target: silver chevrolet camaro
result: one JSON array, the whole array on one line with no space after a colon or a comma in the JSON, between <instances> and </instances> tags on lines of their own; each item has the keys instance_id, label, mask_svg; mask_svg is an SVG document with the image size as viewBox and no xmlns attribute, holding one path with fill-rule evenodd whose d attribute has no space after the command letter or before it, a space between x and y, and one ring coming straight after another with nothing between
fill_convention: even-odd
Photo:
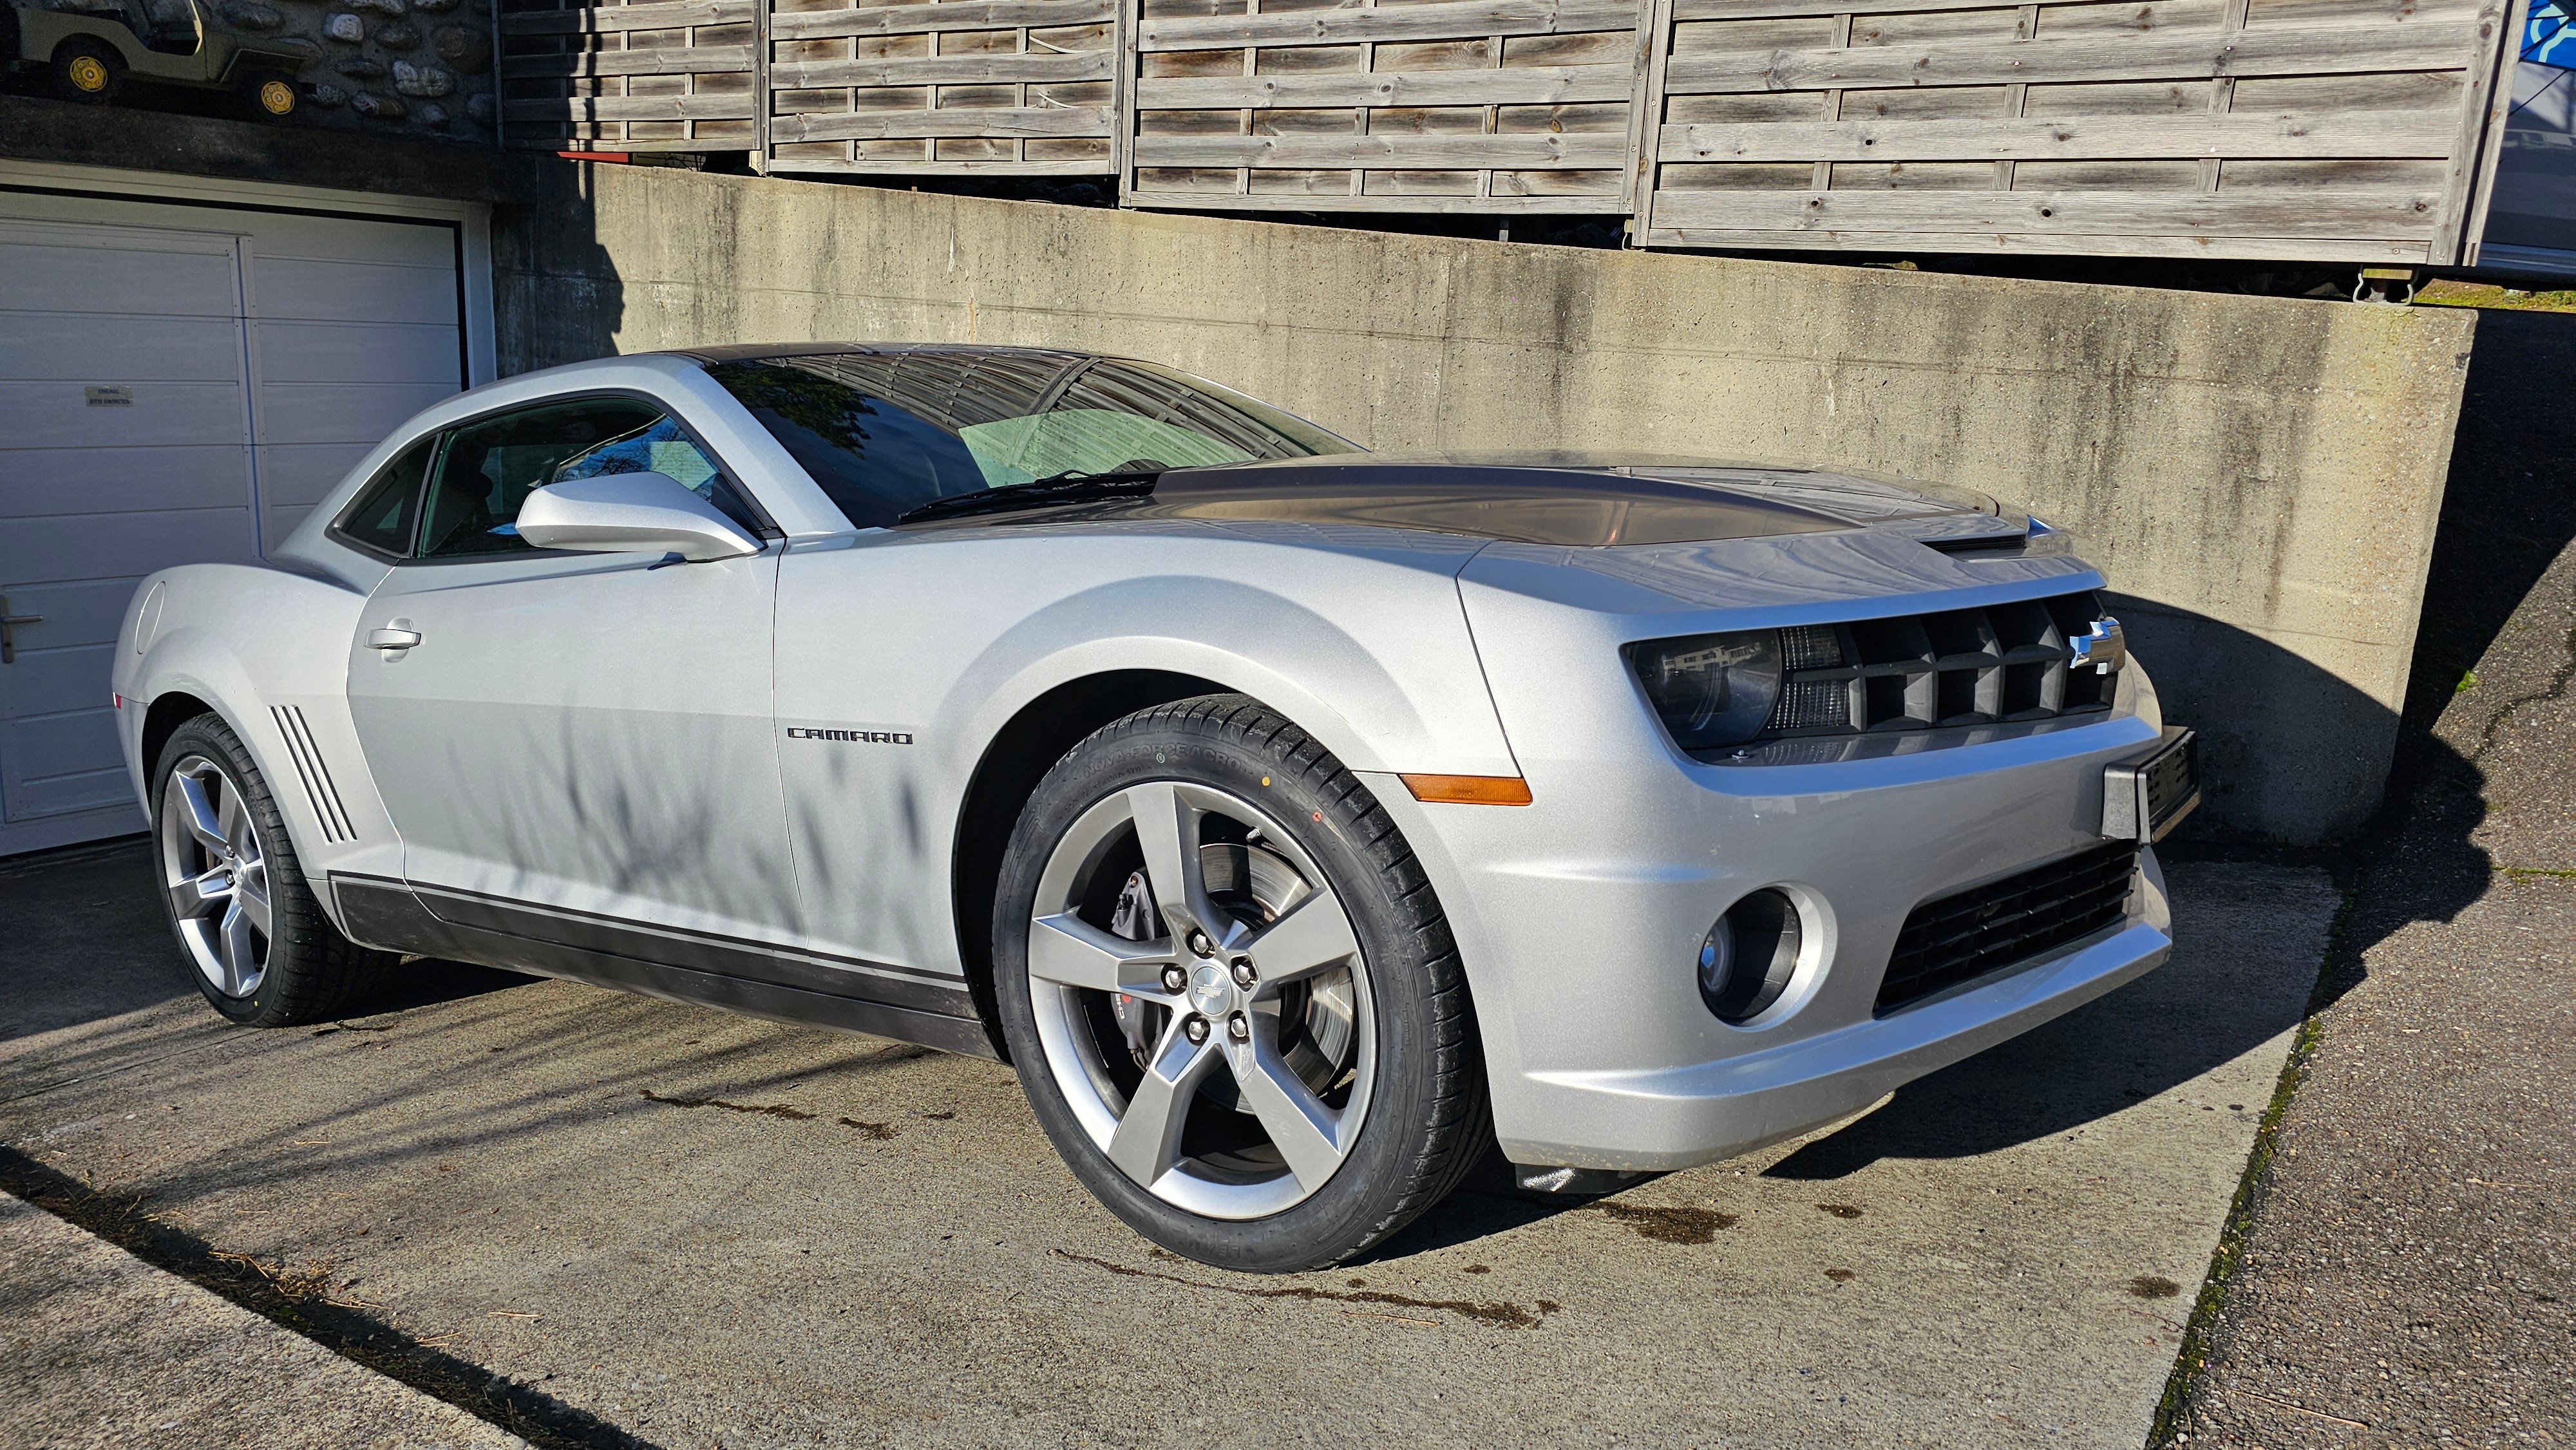
<instances>
[{"instance_id":1,"label":"silver chevrolet camaro","mask_svg":"<svg viewBox=\"0 0 2576 1450\"><path fill-rule=\"evenodd\" d=\"M2171 728L2064 534L1968 492L1838 472L1646 457L1379 455L1221 386L1146 362L1043 349L835 344L631 355L521 376L445 400L378 446L262 566L188 565L143 582L115 653L120 732L183 953L217 1012L256 1027L340 1014L410 955L488 964L1007 1059L1072 1172L1139 1232L1206 1263L1267 1272L1329 1265L1381 1241L1438 1201L1497 1143L1528 1186L1578 1192L1733 1155L1861 1111L1898 1085L2093 1000L2165 959L2170 919L2152 842L2197 801L2189 732Z\"/></svg>"}]
</instances>

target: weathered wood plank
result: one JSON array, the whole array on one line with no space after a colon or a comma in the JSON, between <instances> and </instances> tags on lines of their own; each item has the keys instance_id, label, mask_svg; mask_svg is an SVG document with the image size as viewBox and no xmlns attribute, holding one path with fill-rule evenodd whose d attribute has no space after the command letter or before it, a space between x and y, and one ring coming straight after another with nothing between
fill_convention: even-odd
<instances>
[{"instance_id":1,"label":"weathered wood plank","mask_svg":"<svg viewBox=\"0 0 2576 1450\"><path fill-rule=\"evenodd\" d=\"M1399 195L1377 194L1249 194L1226 191L1159 190L1140 184L1126 193L1128 200L1138 205L1164 210L1266 211L1510 215L1620 214L1627 209L1618 194L1546 196Z\"/></svg>"},{"instance_id":2,"label":"weathered wood plank","mask_svg":"<svg viewBox=\"0 0 2576 1450\"><path fill-rule=\"evenodd\" d=\"M771 172L921 176L1101 176L1111 168L1100 160L1060 161L992 161L972 162L901 160L860 160L775 157L766 169Z\"/></svg>"},{"instance_id":3,"label":"weathered wood plank","mask_svg":"<svg viewBox=\"0 0 2576 1450\"><path fill-rule=\"evenodd\" d=\"M1667 65L1666 90L1669 94L1747 93L1794 90L2151 80L2209 79L2221 76L2299 75L2455 68L2469 62L2476 28L2468 23L2409 23L2356 28L2288 27L2195 37L2147 35L2121 38L1762 51L1703 56L1674 55Z\"/></svg>"},{"instance_id":4,"label":"weathered wood plank","mask_svg":"<svg viewBox=\"0 0 2576 1450\"><path fill-rule=\"evenodd\" d=\"M1622 133L1580 134L1534 133L1404 134L1264 136L1186 135L1142 135L1131 143L1139 166L1294 167L1336 167L1362 170L1472 168L1620 168L1628 164L1628 138Z\"/></svg>"},{"instance_id":5,"label":"weathered wood plank","mask_svg":"<svg viewBox=\"0 0 2576 1450\"><path fill-rule=\"evenodd\" d=\"M1079 52L975 53L928 57L774 64L773 86L783 89L859 86L908 86L932 84L999 84L1107 80L1113 77L1116 61L1114 52L1103 50Z\"/></svg>"},{"instance_id":6,"label":"weathered wood plank","mask_svg":"<svg viewBox=\"0 0 2576 1450\"><path fill-rule=\"evenodd\" d=\"M2220 192L1708 191L1686 192L1666 189L1655 194L1649 221L1655 229L1713 229L1789 233L1869 231L1883 233L1988 232L2034 235L2188 235L2211 234L2421 241L2430 237L2440 196L2434 193L2376 192Z\"/></svg>"},{"instance_id":7,"label":"weathered wood plank","mask_svg":"<svg viewBox=\"0 0 2576 1450\"><path fill-rule=\"evenodd\" d=\"M626 51L604 51L559 55L506 57L502 62L502 74L509 78L583 78L645 75L746 73L751 67L753 50L747 44Z\"/></svg>"},{"instance_id":8,"label":"weathered wood plank","mask_svg":"<svg viewBox=\"0 0 2576 1450\"><path fill-rule=\"evenodd\" d=\"M813 113L777 116L772 121L775 143L855 139L1058 137L1104 137L1111 134L1113 115L1107 107L998 108L951 107L936 110L851 113Z\"/></svg>"},{"instance_id":9,"label":"weathered wood plank","mask_svg":"<svg viewBox=\"0 0 2576 1450\"><path fill-rule=\"evenodd\" d=\"M1844 231L1791 232L1716 228L1648 228L1640 237L1647 247L1783 250L1799 249L1938 254L1996 253L2218 259L2404 265L2426 263L2428 250L2426 242L2345 238L2281 237L2202 234L2160 236L2144 234L2072 235L2000 232Z\"/></svg>"},{"instance_id":10,"label":"weathered wood plank","mask_svg":"<svg viewBox=\"0 0 2576 1450\"><path fill-rule=\"evenodd\" d=\"M2441 206L2441 219L2431 251L2435 261L2454 265L2475 258L2484 222L2473 232L2467 226L2473 214L2483 213L2485 200L2492 195L2494 147L2488 143L2504 126L2521 38L2529 10L2525 0L2486 0L2479 22L2480 55L2472 65L2450 156L2451 166ZM2483 169L2489 184L2481 191L2474 183Z\"/></svg>"},{"instance_id":11,"label":"weathered wood plank","mask_svg":"<svg viewBox=\"0 0 2576 1450\"><path fill-rule=\"evenodd\" d=\"M2448 154L2456 119L2447 112L2351 112L2316 114L2179 114L2160 116L1801 123L1703 124L1664 128L1657 159L1667 162L1916 162L1976 160L2094 160L2224 158L2441 158Z\"/></svg>"},{"instance_id":12,"label":"weathered wood plank","mask_svg":"<svg viewBox=\"0 0 2576 1450\"><path fill-rule=\"evenodd\" d=\"M1435 3L1272 13L1263 15L1145 19L1137 27L1137 48L1146 52L1262 46L1302 46L1624 30L1633 29L1638 19L1635 0L1467 0L1463 3Z\"/></svg>"},{"instance_id":13,"label":"weathered wood plank","mask_svg":"<svg viewBox=\"0 0 2576 1450\"><path fill-rule=\"evenodd\" d=\"M584 7L580 9L502 15L498 24L505 35L586 34L665 29L746 22L753 20L759 0L671 0L667 3Z\"/></svg>"},{"instance_id":14,"label":"weathered wood plank","mask_svg":"<svg viewBox=\"0 0 2576 1450\"><path fill-rule=\"evenodd\" d=\"M783 41L852 36L876 36L964 30L1070 26L1114 20L1116 0L956 0L952 3L912 4L776 14L772 20L772 39Z\"/></svg>"},{"instance_id":15,"label":"weathered wood plank","mask_svg":"<svg viewBox=\"0 0 2576 1450\"><path fill-rule=\"evenodd\" d=\"M747 93L629 97L613 96L515 100L505 102L505 114L512 120L563 125L612 122L750 119L752 115L751 96Z\"/></svg>"},{"instance_id":16,"label":"weathered wood plank","mask_svg":"<svg viewBox=\"0 0 2576 1450\"><path fill-rule=\"evenodd\" d=\"M1425 106L1628 101L1634 84L1632 65L1610 65L1374 73L1265 74L1198 78L1140 78L1135 86L1139 109L1247 109L1361 106Z\"/></svg>"}]
</instances>

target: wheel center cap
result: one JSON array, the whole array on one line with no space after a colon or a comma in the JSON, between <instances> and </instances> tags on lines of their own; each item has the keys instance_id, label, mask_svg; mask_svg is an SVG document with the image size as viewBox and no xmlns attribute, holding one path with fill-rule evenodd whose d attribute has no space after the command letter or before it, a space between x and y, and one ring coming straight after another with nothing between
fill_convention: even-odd
<instances>
[{"instance_id":1,"label":"wheel center cap","mask_svg":"<svg viewBox=\"0 0 2576 1450\"><path fill-rule=\"evenodd\" d=\"M1226 970L1215 962L1202 963L1192 974L1188 994L1191 1004L1203 1015L1211 1018L1222 1017L1231 1005L1233 987Z\"/></svg>"}]
</instances>

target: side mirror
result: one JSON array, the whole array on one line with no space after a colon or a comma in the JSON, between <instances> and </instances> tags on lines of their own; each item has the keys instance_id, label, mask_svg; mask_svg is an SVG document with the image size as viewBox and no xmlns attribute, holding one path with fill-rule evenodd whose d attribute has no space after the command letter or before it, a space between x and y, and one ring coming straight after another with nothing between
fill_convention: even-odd
<instances>
[{"instance_id":1,"label":"side mirror","mask_svg":"<svg viewBox=\"0 0 2576 1450\"><path fill-rule=\"evenodd\" d=\"M700 496L671 477L657 472L633 472L566 480L534 490L524 500L515 521L518 535L533 547L590 552L664 552L695 562L755 554L762 545Z\"/></svg>"}]
</instances>

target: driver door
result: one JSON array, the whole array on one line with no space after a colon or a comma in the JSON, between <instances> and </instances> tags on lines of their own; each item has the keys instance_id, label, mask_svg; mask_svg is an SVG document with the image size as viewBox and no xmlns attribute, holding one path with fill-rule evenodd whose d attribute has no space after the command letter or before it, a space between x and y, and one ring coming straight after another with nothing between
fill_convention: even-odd
<instances>
[{"instance_id":1,"label":"driver door","mask_svg":"<svg viewBox=\"0 0 2576 1450\"><path fill-rule=\"evenodd\" d=\"M568 478L651 469L692 486L755 533L774 534L676 418L638 397L602 396L529 407L461 425L396 460L354 507L343 529L405 555L370 596L351 647L348 698L372 774L403 843L406 876L430 912L452 923L627 957L726 969L708 955L767 957L757 944L793 927L795 887L771 728L771 632L778 552L681 565L650 555L537 551L517 538L513 519L530 491ZM426 485L407 489L405 468Z\"/></svg>"}]
</instances>

